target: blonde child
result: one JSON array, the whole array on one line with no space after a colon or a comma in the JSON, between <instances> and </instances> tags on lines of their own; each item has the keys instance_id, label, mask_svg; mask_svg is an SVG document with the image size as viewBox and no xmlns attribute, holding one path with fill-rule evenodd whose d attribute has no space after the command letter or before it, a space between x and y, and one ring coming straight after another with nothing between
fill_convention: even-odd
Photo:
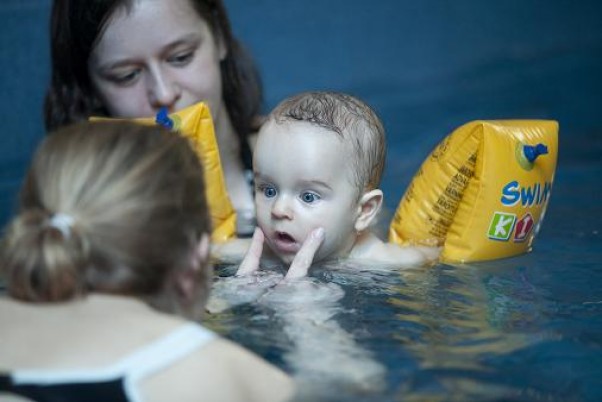
<instances>
[{"instance_id":1,"label":"blonde child","mask_svg":"<svg viewBox=\"0 0 602 402\"><path fill-rule=\"evenodd\" d=\"M286 99L273 110L259 132L254 154L255 202L258 226L248 253L239 270L238 275L248 274L258 269L263 243L267 244L271 255L290 266L287 278L304 276L312 262L339 259L346 259L373 264L390 264L400 268L420 265L433 262L439 254L439 249L427 247L403 247L381 241L370 229L383 205L383 193L379 186L384 166L386 149L383 125L373 110L363 102L347 94L331 92L307 92Z\"/></svg>"}]
</instances>

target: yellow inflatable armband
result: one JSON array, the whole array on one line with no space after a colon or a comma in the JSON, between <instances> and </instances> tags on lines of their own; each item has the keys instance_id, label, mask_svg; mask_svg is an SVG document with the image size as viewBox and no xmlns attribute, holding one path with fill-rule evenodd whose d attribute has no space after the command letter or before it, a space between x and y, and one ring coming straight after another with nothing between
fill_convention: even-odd
<instances>
[{"instance_id":1,"label":"yellow inflatable armband","mask_svg":"<svg viewBox=\"0 0 602 402\"><path fill-rule=\"evenodd\" d=\"M530 251L535 237L541 225L550 196L555 172L558 148L558 122L541 120L501 120L497 121L474 121L461 126L443 140L424 162L410 184L397 209L389 230L389 241L401 244L439 245L443 247L441 258L443 262L471 262L509 257Z\"/></svg>"},{"instance_id":2,"label":"yellow inflatable armband","mask_svg":"<svg viewBox=\"0 0 602 402\"><path fill-rule=\"evenodd\" d=\"M236 233L236 216L227 192L220 160L219 152L215 136L212 118L208 106L203 103L198 103L169 115L163 110L159 112L156 118L146 118L134 119L133 121L143 124L160 124L179 132L184 136L189 139L193 148L199 157L204 168L204 174L207 200L212 220L212 241L222 242L234 237ZM108 118L91 117L91 120L108 120Z\"/></svg>"}]
</instances>

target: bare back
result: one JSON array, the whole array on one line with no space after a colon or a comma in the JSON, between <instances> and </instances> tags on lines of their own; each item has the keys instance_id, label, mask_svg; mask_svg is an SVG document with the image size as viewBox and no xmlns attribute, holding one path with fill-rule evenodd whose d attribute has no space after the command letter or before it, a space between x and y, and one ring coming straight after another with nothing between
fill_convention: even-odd
<instances>
[{"instance_id":1,"label":"bare back","mask_svg":"<svg viewBox=\"0 0 602 402\"><path fill-rule=\"evenodd\" d=\"M168 336L190 323L182 319L157 312L140 301L124 297L94 295L82 300L55 304L35 305L0 299L1 344L0 351L0 371L32 370L61 371L81 370L92 371L112 366L135 352ZM145 401L163 401L167 400L190 401L244 401L285 401L291 394L293 389L292 383L286 375L240 347L228 341L212 335L209 340L158 372L141 380L138 385L140 394Z\"/></svg>"}]
</instances>

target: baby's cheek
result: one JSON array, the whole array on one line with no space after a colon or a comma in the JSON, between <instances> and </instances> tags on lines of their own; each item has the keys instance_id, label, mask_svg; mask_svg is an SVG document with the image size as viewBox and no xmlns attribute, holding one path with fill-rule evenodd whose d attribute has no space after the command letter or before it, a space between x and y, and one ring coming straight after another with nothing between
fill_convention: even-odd
<instances>
[{"instance_id":1,"label":"baby's cheek","mask_svg":"<svg viewBox=\"0 0 602 402\"><path fill-rule=\"evenodd\" d=\"M259 226L260 225L265 224L267 222L267 218L269 215L269 211L265 205L260 202L256 201L255 206L256 204L256 218Z\"/></svg>"},{"instance_id":2,"label":"baby's cheek","mask_svg":"<svg viewBox=\"0 0 602 402\"><path fill-rule=\"evenodd\" d=\"M315 256L314 261L322 260L330 258L332 255L336 253L336 244L333 240L332 236L329 236L328 232L325 232L325 237L322 243L319 247L317 251Z\"/></svg>"}]
</instances>

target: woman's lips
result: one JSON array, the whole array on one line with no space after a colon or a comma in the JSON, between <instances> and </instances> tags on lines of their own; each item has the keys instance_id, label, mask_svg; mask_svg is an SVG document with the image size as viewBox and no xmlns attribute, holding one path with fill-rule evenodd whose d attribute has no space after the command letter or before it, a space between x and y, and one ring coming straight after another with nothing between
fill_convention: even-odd
<instances>
[{"instance_id":1,"label":"woman's lips","mask_svg":"<svg viewBox=\"0 0 602 402\"><path fill-rule=\"evenodd\" d=\"M287 233L283 232L276 232L272 240L272 242L277 251L284 253L297 253L301 247L292 236Z\"/></svg>"}]
</instances>

